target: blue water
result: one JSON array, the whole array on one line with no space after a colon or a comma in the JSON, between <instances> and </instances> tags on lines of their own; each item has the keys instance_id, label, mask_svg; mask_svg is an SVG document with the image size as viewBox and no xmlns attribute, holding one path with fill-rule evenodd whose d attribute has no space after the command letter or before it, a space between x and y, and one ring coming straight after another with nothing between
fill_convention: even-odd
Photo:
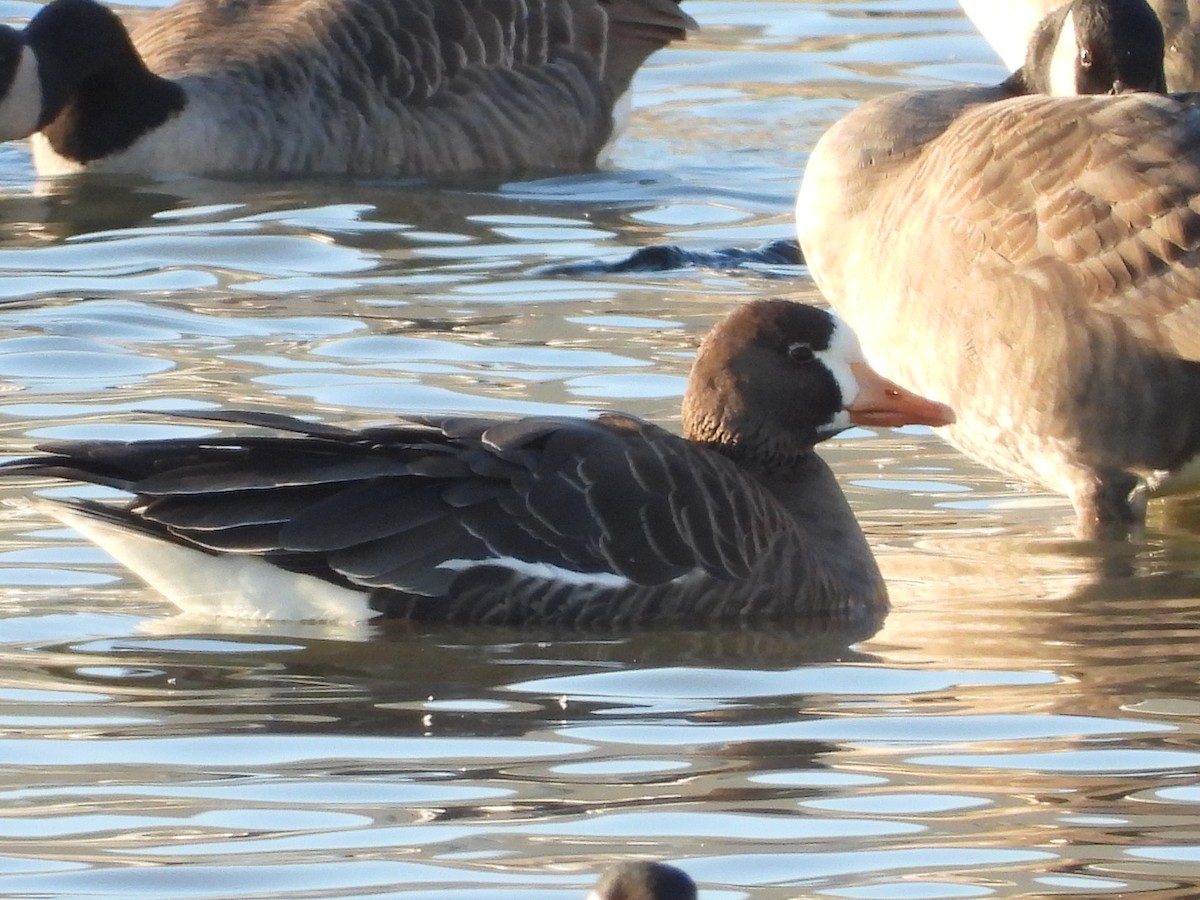
<instances>
[{"instance_id":1,"label":"blue water","mask_svg":"<svg viewBox=\"0 0 1200 900\"><path fill-rule=\"evenodd\" d=\"M895 608L878 635L850 647L830 636L753 632L592 637L371 626L346 630L185 619L96 550L19 502L25 486L0 486L0 895L16 898L427 898L431 900L577 900L608 861L641 856L675 860L700 880L704 900L797 898L1180 897L1200 896L1200 688L1195 626L1200 609L1200 546L1187 510L1155 511L1146 542L1115 556L1072 542L1066 501L1011 485L960 457L925 429L853 430L826 447L889 580ZM0 146L0 435L10 455L51 437L204 434L206 426L164 418L163 410L242 406L366 423L403 409L509 414L619 408L672 424L697 339L733 302L762 295L817 299L803 266L780 263L617 273L576 268L666 243L697 255L791 238L791 203L808 151L825 126L858 100L905 86L999 80L1001 69L948 0L815 3L686 0L703 31L653 58L641 76L633 124L608 170L584 176L435 188L381 181L36 181L23 144ZM6 0L0 16L21 20L36 7Z\"/></svg>"}]
</instances>

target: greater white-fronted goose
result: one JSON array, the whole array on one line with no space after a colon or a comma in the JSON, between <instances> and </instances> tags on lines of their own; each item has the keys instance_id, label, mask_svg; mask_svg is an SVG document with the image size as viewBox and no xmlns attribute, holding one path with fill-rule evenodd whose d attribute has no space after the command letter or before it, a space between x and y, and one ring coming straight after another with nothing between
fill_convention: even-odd
<instances>
[{"instance_id":1,"label":"greater white-fronted goose","mask_svg":"<svg viewBox=\"0 0 1200 900\"><path fill-rule=\"evenodd\" d=\"M52 0L20 31L0 25L0 141L31 136L35 163L42 175L92 170L137 174L340 173L410 176L582 169L594 166L624 122L632 76L647 57L695 25L673 0L184 0L148 16L130 34L115 13L93 0Z\"/></svg>"},{"instance_id":2,"label":"greater white-fronted goose","mask_svg":"<svg viewBox=\"0 0 1200 900\"><path fill-rule=\"evenodd\" d=\"M1015 70L1024 63L1027 48L1037 26L1052 12L1071 5L1059 0L959 0L961 6L1010 70ZM1172 91L1192 91L1200 89L1200 0L1148 0L1162 22L1166 38L1165 71L1168 89Z\"/></svg>"},{"instance_id":3,"label":"greater white-fronted goose","mask_svg":"<svg viewBox=\"0 0 1200 900\"><path fill-rule=\"evenodd\" d=\"M1149 93L1083 97L1011 96L1011 84L992 88L958 88L900 93L864 104L827 131L811 156L796 205L799 238L814 277L830 302L859 330L869 357L956 407L958 423L946 436L989 466L1069 496L1083 536L1123 535L1143 521L1145 490L1169 487L1200 449L1200 111L1173 98Z\"/></svg>"},{"instance_id":4,"label":"greater white-fronted goose","mask_svg":"<svg viewBox=\"0 0 1200 900\"><path fill-rule=\"evenodd\" d=\"M697 888L692 878L676 867L663 863L638 861L615 865L606 871L586 900L697 900Z\"/></svg>"},{"instance_id":5,"label":"greater white-fronted goose","mask_svg":"<svg viewBox=\"0 0 1200 900\"><path fill-rule=\"evenodd\" d=\"M757 301L737 307L702 343L683 402L684 438L625 414L605 414L596 419L528 418L507 421L426 416L359 432L277 415L234 412L203 417L285 433L130 443L85 441L44 446L44 456L11 463L2 474L50 476L117 487L135 496L128 506L47 503L46 510L96 543L185 611L260 618L352 621L381 614L430 621L608 627L660 624L679 626L821 619L850 626L882 618L887 593L866 541L830 469L813 450L815 444L856 422L869 425L944 424L954 417L947 407L905 391L867 368L853 333L825 311L786 301Z\"/></svg>"}]
</instances>

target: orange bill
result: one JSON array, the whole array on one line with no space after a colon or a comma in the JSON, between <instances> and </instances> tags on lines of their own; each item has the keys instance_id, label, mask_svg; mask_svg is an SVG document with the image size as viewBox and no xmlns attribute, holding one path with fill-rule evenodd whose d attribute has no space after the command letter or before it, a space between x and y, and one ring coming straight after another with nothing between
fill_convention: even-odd
<instances>
[{"instance_id":1,"label":"orange bill","mask_svg":"<svg viewBox=\"0 0 1200 900\"><path fill-rule=\"evenodd\" d=\"M865 363L854 363L851 367L859 388L858 396L847 408L852 423L865 426L890 427L918 424L937 427L952 424L957 420L954 411L946 404L926 398L902 387L882 376Z\"/></svg>"}]
</instances>

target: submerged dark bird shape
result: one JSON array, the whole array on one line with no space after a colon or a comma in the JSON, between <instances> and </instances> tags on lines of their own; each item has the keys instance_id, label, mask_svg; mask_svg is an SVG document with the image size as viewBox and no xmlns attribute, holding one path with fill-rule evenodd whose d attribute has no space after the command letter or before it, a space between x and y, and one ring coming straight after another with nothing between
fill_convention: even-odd
<instances>
[{"instance_id":1,"label":"submerged dark bird shape","mask_svg":"<svg viewBox=\"0 0 1200 900\"><path fill-rule=\"evenodd\" d=\"M697 888L694 881L682 870L664 863L638 861L615 865L606 871L586 900L697 900Z\"/></svg>"},{"instance_id":2,"label":"submerged dark bird shape","mask_svg":"<svg viewBox=\"0 0 1200 900\"><path fill-rule=\"evenodd\" d=\"M799 621L878 625L887 607L886 590L865 538L828 466L814 453L814 444L856 423L868 425L945 424L954 418L948 407L905 391L867 368L853 333L825 311L782 300L742 304L714 328L700 348L683 402L684 438L620 412L589 419L537 417L505 421L474 418L421 417L358 431L271 414L236 412L206 414L200 417L255 427L249 435L137 442L83 441L45 445L42 456L9 463L0 474L63 478L116 487L135 496L127 505L46 502L45 510L91 539L185 611L282 619L362 620L380 613L427 621L608 628L654 624L676 626Z\"/></svg>"},{"instance_id":3,"label":"submerged dark bird shape","mask_svg":"<svg viewBox=\"0 0 1200 900\"><path fill-rule=\"evenodd\" d=\"M423 176L585 169L594 166L625 123L631 79L647 57L695 25L674 0L185 0L147 15L131 33L113 12L93 0L52 0L20 31L0 25L0 141L31 136L36 169L46 175L92 170L138 174L327 173Z\"/></svg>"},{"instance_id":4,"label":"submerged dark bird shape","mask_svg":"<svg viewBox=\"0 0 1200 900\"><path fill-rule=\"evenodd\" d=\"M1111 96L1015 96L1012 79L1001 86L917 91L886 96L862 105L830 128L812 153L797 202L798 235L814 278L830 303L858 329L869 356L919 390L947 399L959 416L945 436L968 453L1003 472L1069 496L1082 537L1123 537L1144 520L1146 492L1194 489L1193 464L1200 450L1200 114L1190 98L1138 92ZM1113 55L1051 54L1079 66L1110 66L1098 84L1151 91L1161 82L1162 44L1145 41ZM1152 11L1139 0L1075 0L1074 23L1121 23L1121 17L1083 16L1082 7L1115 5L1145 24ZM1100 37L1071 31L1067 41L1120 47L1121 32Z\"/></svg>"}]
</instances>

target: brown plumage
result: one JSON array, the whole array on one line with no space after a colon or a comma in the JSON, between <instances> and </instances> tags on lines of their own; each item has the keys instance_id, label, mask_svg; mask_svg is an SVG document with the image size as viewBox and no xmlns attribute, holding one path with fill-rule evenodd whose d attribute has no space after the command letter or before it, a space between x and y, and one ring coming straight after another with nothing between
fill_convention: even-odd
<instances>
[{"instance_id":1,"label":"brown plumage","mask_svg":"<svg viewBox=\"0 0 1200 900\"><path fill-rule=\"evenodd\" d=\"M812 154L797 206L799 237L814 276L829 301L859 330L868 354L921 390L945 397L959 412L958 424L945 433L953 442L994 468L1070 496L1084 536L1120 535L1142 520L1145 491L1182 472L1200 449L1200 112L1187 99L1137 93L1118 97L1011 97L1007 87L907 92L864 104L829 130Z\"/></svg>"},{"instance_id":2,"label":"brown plumage","mask_svg":"<svg viewBox=\"0 0 1200 900\"><path fill-rule=\"evenodd\" d=\"M44 105L49 107L33 144L39 170L52 173L82 168L142 172L364 173L409 176L586 169L614 135L613 110L645 58L694 25L673 0L185 0L142 18L129 36L115 15L91 0L52 0L18 37L37 55ZM0 136L17 138L16 124L0 121ZM0 80L0 97L17 88Z\"/></svg>"}]
</instances>

